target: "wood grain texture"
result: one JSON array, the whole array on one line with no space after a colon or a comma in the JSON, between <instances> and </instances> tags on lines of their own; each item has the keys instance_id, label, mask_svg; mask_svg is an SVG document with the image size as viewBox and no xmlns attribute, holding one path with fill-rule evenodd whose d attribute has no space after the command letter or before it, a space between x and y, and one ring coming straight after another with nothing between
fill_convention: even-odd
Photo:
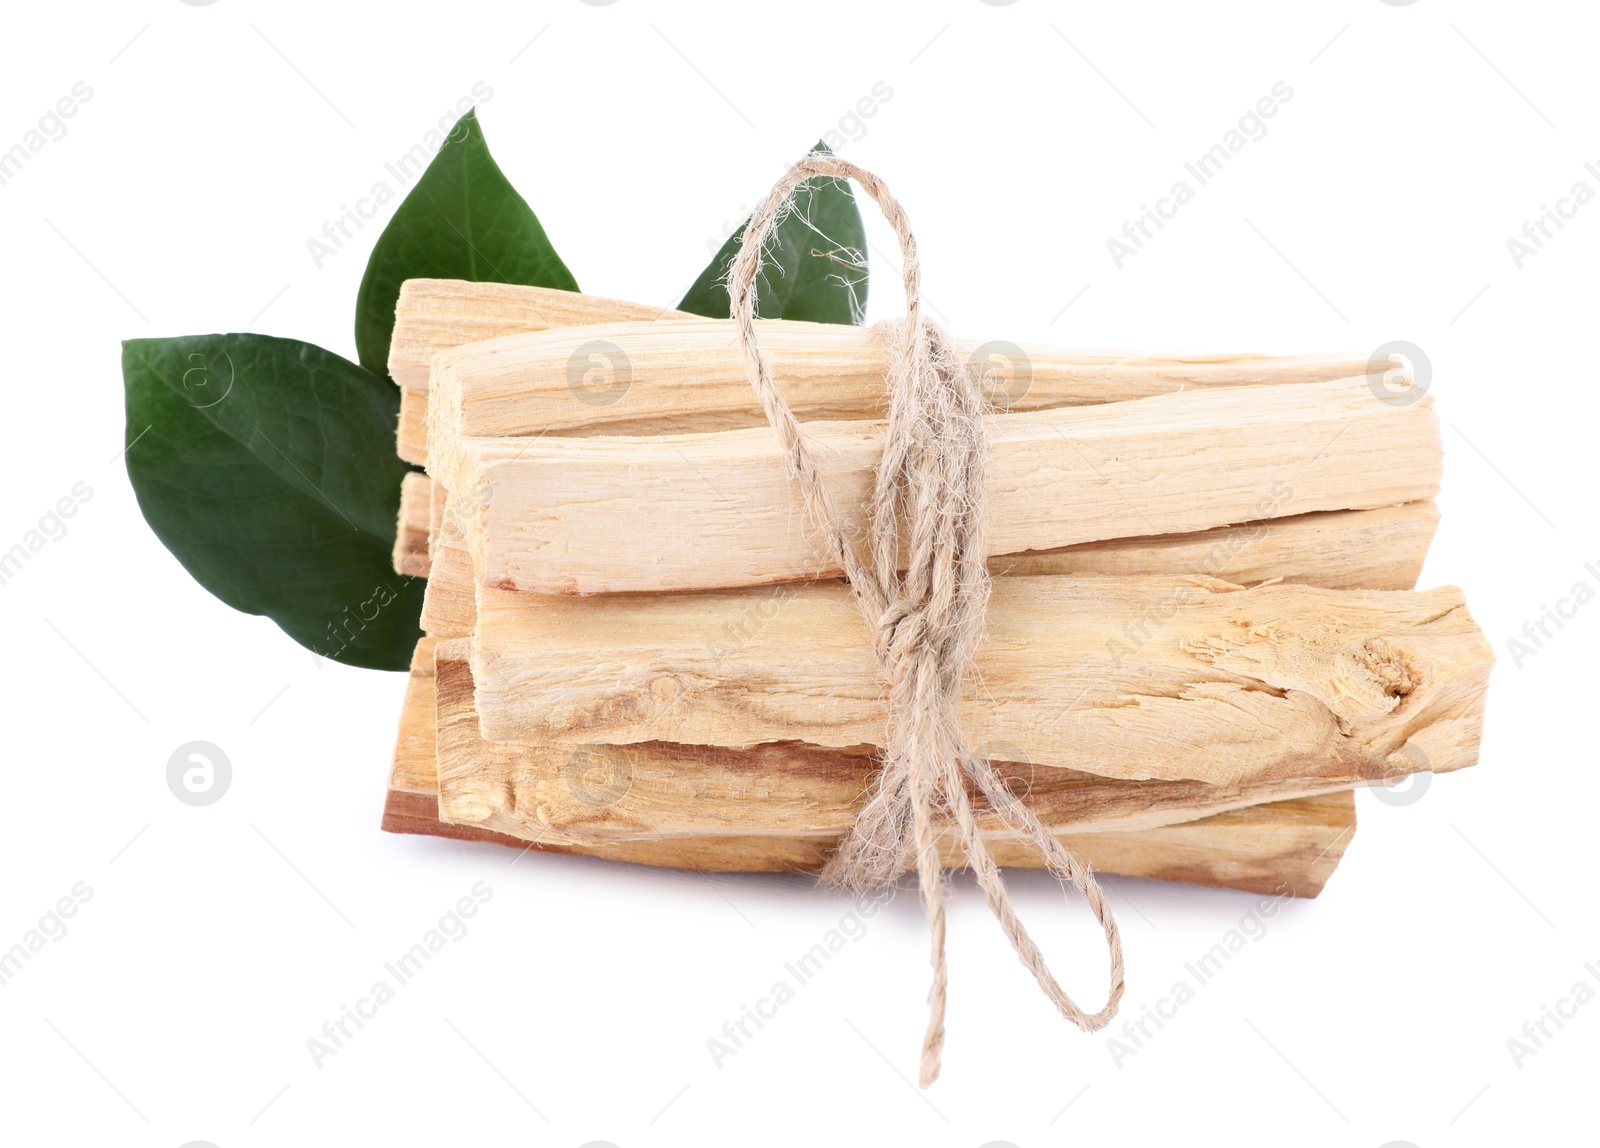
<instances>
[{"instance_id":1,"label":"wood grain texture","mask_svg":"<svg viewBox=\"0 0 1600 1148\"><path fill-rule=\"evenodd\" d=\"M430 565L428 550L428 518L432 484L425 474L410 472L402 479L396 536L393 551L393 565L397 573L415 577L428 577Z\"/></svg>"},{"instance_id":2,"label":"wood grain texture","mask_svg":"<svg viewBox=\"0 0 1600 1148\"><path fill-rule=\"evenodd\" d=\"M436 353L497 336L634 320L692 318L685 313L572 292L517 285L417 279L402 283L390 353L390 375L402 388L397 430L397 455L417 466L428 466L428 398L431 361Z\"/></svg>"},{"instance_id":3,"label":"wood grain texture","mask_svg":"<svg viewBox=\"0 0 1600 1148\"><path fill-rule=\"evenodd\" d=\"M1191 533L1105 540L1056 549L992 557L988 564L993 575L1186 575L1214 577L1245 586L1274 579L1335 589L1409 590L1415 587L1440 517L1431 499L1375 509L1314 512Z\"/></svg>"},{"instance_id":4,"label":"wood grain texture","mask_svg":"<svg viewBox=\"0 0 1600 1148\"><path fill-rule=\"evenodd\" d=\"M612 323L511 335L438 353L431 372L432 418L452 436L493 437L538 434L662 434L763 427L767 421L751 386L730 319L697 319L672 322ZM1274 357L1225 355L1169 358L957 339L952 349L996 408L1013 412L1130 400L1195 388L1324 381L1367 374L1367 358L1353 355ZM887 375L895 334L888 328L767 320L758 322L759 339L780 390L800 420L877 420L887 415Z\"/></svg>"},{"instance_id":5,"label":"wood grain texture","mask_svg":"<svg viewBox=\"0 0 1600 1148\"><path fill-rule=\"evenodd\" d=\"M389 790L411 793L437 793L435 718L435 658L436 640L425 636L416 644L410 663L389 779Z\"/></svg>"},{"instance_id":6,"label":"wood grain texture","mask_svg":"<svg viewBox=\"0 0 1600 1148\"><path fill-rule=\"evenodd\" d=\"M993 416L986 474L990 555L1052 549L1108 539L1188 533L1293 514L1382 507L1431 498L1437 493L1443 453L1430 397L1399 407L1379 400L1362 379L1331 382L1196 390L1134 401ZM770 429L643 437L458 439L455 470L447 463L433 471L462 503L463 526L479 577L488 586L563 595L703 589L838 576L839 568L812 524ZM873 422L812 422L805 427L846 530L859 531L883 441L884 425ZM436 433L433 462L441 465L442 445Z\"/></svg>"},{"instance_id":7,"label":"wood grain texture","mask_svg":"<svg viewBox=\"0 0 1600 1148\"><path fill-rule=\"evenodd\" d=\"M1414 588L1438 521L1438 512L1431 500L1372 510L1320 512L1189 534L1115 540L990 559L990 569L995 576L1052 574L1155 575L1213 577L1246 585L1274 579L1338 589L1404 590ZM460 529L453 521L442 527L424 603L422 628L437 637L470 636L477 620L471 560Z\"/></svg>"},{"instance_id":8,"label":"wood grain texture","mask_svg":"<svg viewBox=\"0 0 1600 1148\"><path fill-rule=\"evenodd\" d=\"M429 521L427 526L428 550L430 558L437 547L448 504L448 488L436 478L430 477Z\"/></svg>"},{"instance_id":9,"label":"wood grain texture","mask_svg":"<svg viewBox=\"0 0 1600 1148\"><path fill-rule=\"evenodd\" d=\"M1348 792L1263 806L1193 822L1134 833L1108 833L1063 837L1063 844L1096 872L1282 896L1317 897L1337 866L1355 831L1354 796ZM583 845L531 842L470 826L439 821L434 793L389 789L380 825L385 831L501 845L547 853L588 856L612 862L713 873L816 873L837 844L833 838L761 837L682 838ZM1013 842L994 842L990 850L998 865L1008 868L1040 868L1037 857ZM946 868L966 867L956 842L942 840L940 846Z\"/></svg>"},{"instance_id":10,"label":"wood grain texture","mask_svg":"<svg viewBox=\"0 0 1600 1148\"><path fill-rule=\"evenodd\" d=\"M1341 858L1356 828L1353 796L1347 792L1259 806L1153 830L1073 835L1062 840L1075 854L1099 871L1270 894L1316 897ZM383 830L485 842L655 866L714 872L815 872L836 844L836 836L717 836L588 844L531 842L471 825L455 825L439 820L435 756L433 640L423 639L413 659L382 820ZM998 862L1010 867L1038 867L1038 858L1017 843L998 841L992 845ZM947 866L959 867L965 862L957 843L946 839L942 844Z\"/></svg>"},{"instance_id":11,"label":"wood grain texture","mask_svg":"<svg viewBox=\"0 0 1600 1148\"><path fill-rule=\"evenodd\" d=\"M429 367L435 354L461 345L512 334L601 323L693 317L675 310L540 287L454 280L414 279L403 282L396 309L396 321L388 363L390 375L402 388L426 391L429 385Z\"/></svg>"},{"instance_id":12,"label":"wood grain texture","mask_svg":"<svg viewBox=\"0 0 1600 1148\"><path fill-rule=\"evenodd\" d=\"M431 564L429 580L425 590L420 622L425 633L437 637L454 637L469 636L475 627L476 617L475 583L470 556L458 527L452 518L446 517L441 524L439 539Z\"/></svg>"},{"instance_id":13,"label":"wood grain texture","mask_svg":"<svg viewBox=\"0 0 1600 1148\"><path fill-rule=\"evenodd\" d=\"M1169 577L1031 576L994 580L986 640L978 650L962 711L969 741L1014 745L1028 763L1130 780L1196 780L1215 785L1336 775L1355 781L1426 769L1443 773L1475 762L1492 653L1455 587L1405 592L1343 591L1283 583L1245 589L1217 580ZM690 595L553 598L479 588L472 664L483 735L493 741L626 744L649 741L731 746L790 740L837 747L883 744L883 685L864 622L845 588L833 582Z\"/></svg>"},{"instance_id":14,"label":"wood grain texture","mask_svg":"<svg viewBox=\"0 0 1600 1148\"><path fill-rule=\"evenodd\" d=\"M401 389L396 436L396 452L401 459L416 466L428 466L428 396L426 391Z\"/></svg>"},{"instance_id":15,"label":"wood grain texture","mask_svg":"<svg viewBox=\"0 0 1600 1148\"><path fill-rule=\"evenodd\" d=\"M650 742L635 745L527 744L485 741L481 735L470 665L470 639L440 641L435 648L438 806L443 821L475 825L513 836L577 843L727 835L840 836L855 823L879 767L872 747L827 748L794 741L738 748ZM1000 772L1052 833L1081 833L1148 829L1265 803L1345 790L1356 783L1333 767L1326 777L1253 778L1239 784L1219 785L1196 781L1125 781L1063 769L1035 767L1017 759L1016 747L987 746ZM970 792L983 834L999 840L1014 837L975 788Z\"/></svg>"}]
</instances>

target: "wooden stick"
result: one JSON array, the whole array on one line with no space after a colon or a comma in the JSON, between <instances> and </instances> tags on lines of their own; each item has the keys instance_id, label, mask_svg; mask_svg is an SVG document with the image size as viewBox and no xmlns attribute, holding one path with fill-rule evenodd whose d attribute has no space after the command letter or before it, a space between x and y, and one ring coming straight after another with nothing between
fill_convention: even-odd
<instances>
[{"instance_id":1,"label":"wooden stick","mask_svg":"<svg viewBox=\"0 0 1600 1148\"><path fill-rule=\"evenodd\" d=\"M439 539L431 565L429 580L425 590L420 622L424 632L436 637L462 637L471 635L476 623L475 583L470 556L459 528L452 518L446 517L441 525Z\"/></svg>"},{"instance_id":2,"label":"wooden stick","mask_svg":"<svg viewBox=\"0 0 1600 1148\"><path fill-rule=\"evenodd\" d=\"M401 389L396 439L397 455L406 462L419 466L428 466L428 439L427 418L429 405L427 392L411 389Z\"/></svg>"},{"instance_id":3,"label":"wooden stick","mask_svg":"<svg viewBox=\"0 0 1600 1148\"><path fill-rule=\"evenodd\" d=\"M403 476L396 536L393 551L393 565L398 574L427 578L430 568L428 549L428 510L431 497L431 482L425 474L411 472Z\"/></svg>"},{"instance_id":4,"label":"wooden stick","mask_svg":"<svg viewBox=\"0 0 1600 1148\"><path fill-rule=\"evenodd\" d=\"M571 292L517 285L418 279L402 283L389 359L390 375L402 388L397 437L397 455L413 465L426 466L429 372L435 353L497 336L587 325L639 320L690 318L686 313Z\"/></svg>"},{"instance_id":5,"label":"wooden stick","mask_svg":"<svg viewBox=\"0 0 1600 1148\"><path fill-rule=\"evenodd\" d=\"M457 638L435 646L438 807L441 819L526 838L534 836L565 843L752 834L771 836L839 836L855 823L880 765L871 747L831 748L788 742L737 749L658 742L631 745L523 744L485 741L481 735L469 660L471 641ZM1148 829L1269 802L1351 789L1353 782L1330 759L1328 777L1253 778L1232 786L1193 781L1121 781L1065 769L1039 768L1017 760L1017 747L991 746L1000 771L1049 831L1081 833ZM972 796L984 836L1000 839L1014 836L975 789Z\"/></svg>"},{"instance_id":6,"label":"wooden stick","mask_svg":"<svg viewBox=\"0 0 1600 1148\"><path fill-rule=\"evenodd\" d=\"M1438 523L1438 509L1431 499L1374 509L1314 512L1191 533L1117 539L990 558L988 567L994 575L1189 575L1213 577L1244 585L1273 580L1339 589L1408 590L1414 588Z\"/></svg>"},{"instance_id":7,"label":"wooden stick","mask_svg":"<svg viewBox=\"0 0 1600 1148\"><path fill-rule=\"evenodd\" d=\"M1430 397L1399 407L1379 400L1362 379L1335 382L1197 390L1129 402L994 416L987 470L990 554L1050 549L1113 538L1186 533L1313 511L1373 508L1432 498L1438 488L1443 453ZM838 576L838 565L809 521L801 496L770 429L634 438L441 439L437 422L433 428L434 472L463 502L464 528L483 584L557 595L700 589ZM807 425L840 515L858 527L882 447L883 423L814 422Z\"/></svg>"},{"instance_id":8,"label":"wooden stick","mask_svg":"<svg viewBox=\"0 0 1600 1148\"><path fill-rule=\"evenodd\" d=\"M428 547L430 559L437 546L448 506L448 488L434 477L430 482L429 519L427 527Z\"/></svg>"},{"instance_id":9,"label":"wooden stick","mask_svg":"<svg viewBox=\"0 0 1600 1148\"><path fill-rule=\"evenodd\" d=\"M1122 578L1037 576L996 579L989 605L987 638L977 653L962 714L971 744L1007 743L1031 763L1124 779L1196 780L1216 785L1338 776L1354 782L1424 769L1446 772L1475 762L1492 652L1454 587L1409 592L1341 591L1278 583L1247 590L1216 580L1167 577ZM473 668L482 734L491 741L632 743L654 740L729 747L790 739L834 747L883 744L883 685L866 626L842 584L815 584L688 595L551 598L479 588Z\"/></svg>"},{"instance_id":10,"label":"wooden stick","mask_svg":"<svg viewBox=\"0 0 1600 1148\"><path fill-rule=\"evenodd\" d=\"M1321 892L1347 847L1355 828L1354 794L1347 792L1273 803L1182 824L1129 833L1100 833L1060 838L1073 853L1097 872L1275 895L1314 897ZM833 838L775 837L680 838L581 845L532 842L470 826L442 822L437 817L436 794L389 789L381 826L387 832L424 835L650 866L706 872L817 872L838 842ZM998 841L989 844L996 863L1007 868L1040 868L1038 857L1016 842ZM945 868L965 868L959 843L944 836L939 844Z\"/></svg>"},{"instance_id":11,"label":"wooden stick","mask_svg":"<svg viewBox=\"0 0 1600 1148\"><path fill-rule=\"evenodd\" d=\"M692 317L683 312L571 292L531 286L414 278L403 283L396 308L396 320L388 364L391 377L403 388L427 391L430 362L436 353L474 342L519 333L590 324Z\"/></svg>"},{"instance_id":12,"label":"wooden stick","mask_svg":"<svg viewBox=\"0 0 1600 1148\"><path fill-rule=\"evenodd\" d=\"M1114 540L990 559L990 571L996 575L1069 574L1207 576L1245 585L1274 579L1338 589L1404 590L1414 588L1439 518L1434 502L1425 501L1371 510L1320 512L1189 534ZM454 518L443 522L423 606L423 629L438 637L470 636L476 623L476 607L471 559Z\"/></svg>"},{"instance_id":13,"label":"wooden stick","mask_svg":"<svg viewBox=\"0 0 1600 1148\"><path fill-rule=\"evenodd\" d=\"M658 434L762 426L765 420L748 385L729 321L540 288L443 280L410 280L402 287L391 353L391 373L407 389L444 392L448 397L436 418L449 418L455 436L485 437L536 434ZM1016 411L1139 398L1186 388L1326 380L1367 374L1370 362L1353 354L1283 356L1245 354L1160 356L967 340L956 345L999 408ZM800 418L862 419L882 415L887 361L883 331L851 325L763 322L763 340ZM401 404L401 456L420 465L426 461L425 404L417 397Z\"/></svg>"},{"instance_id":14,"label":"wooden stick","mask_svg":"<svg viewBox=\"0 0 1600 1148\"><path fill-rule=\"evenodd\" d=\"M1101 871L1262 893L1315 897L1344 853L1355 828L1353 795L1347 792L1247 808L1187 823L1136 832L1101 832L1062 839L1080 858ZM418 646L406 693L382 823L385 831L432 835L656 866L715 872L815 872L837 842L836 836L804 837L722 836L592 844L558 844L545 840L530 842L473 826L444 823L438 817L435 760L433 641L425 638ZM996 841L990 846L1001 865L1037 868L1038 859L1014 842ZM946 838L941 844L947 866L958 867L964 863L958 844Z\"/></svg>"},{"instance_id":15,"label":"wooden stick","mask_svg":"<svg viewBox=\"0 0 1600 1148\"><path fill-rule=\"evenodd\" d=\"M436 639L424 637L416 644L410 663L389 779L389 791L413 794L432 794L436 805L437 790L435 715L435 675L434 666Z\"/></svg>"},{"instance_id":16,"label":"wooden stick","mask_svg":"<svg viewBox=\"0 0 1600 1148\"><path fill-rule=\"evenodd\" d=\"M438 353L432 368L433 418L456 437L504 437L534 434L660 434L739 429L766 425L729 319L700 319L669 323L612 323L507 336ZM1187 389L1323 381L1367 374L1368 360L1355 356L1212 356L1171 359L957 339L954 350L997 409L1015 412L1138 399ZM760 340L781 391L800 420L872 420L885 417L888 391L885 381L895 336L881 328L774 320L760 322Z\"/></svg>"}]
</instances>

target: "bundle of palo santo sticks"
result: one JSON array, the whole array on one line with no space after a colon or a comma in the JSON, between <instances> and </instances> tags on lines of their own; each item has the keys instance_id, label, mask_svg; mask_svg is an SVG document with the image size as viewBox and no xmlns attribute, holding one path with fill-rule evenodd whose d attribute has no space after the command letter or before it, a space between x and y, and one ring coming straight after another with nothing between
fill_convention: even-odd
<instances>
[{"instance_id":1,"label":"bundle of palo santo sticks","mask_svg":"<svg viewBox=\"0 0 1600 1148\"><path fill-rule=\"evenodd\" d=\"M383 827L703 871L816 870L854 822L871 786L884 736L883 687L864 623L815 533L752 389L730 323L578 294L507 285L414 279L400 296L389 369L402 388L399 455L428 469L405 479L394 567L429 580L385 808ZM1053 835L1097 870L1271 893L1318 894L1352 838L1355 788L1475 762L1492 653L1455 588L1413 590L1436 524L1442 446L1432 402L1395 366L1375 385L1366 359L1352 356L1149 358L975 342L957 348L994 405L987 476L993 592L962 715L969 734ZM884 439L885 334L877 329L760 321L760 341L846 515L865 506ZM1000 864L1028 866L1038 859L974 794L985 838ZM958 838L944 834L945 864L965 862Z\"/></svg>"}]
</instances>

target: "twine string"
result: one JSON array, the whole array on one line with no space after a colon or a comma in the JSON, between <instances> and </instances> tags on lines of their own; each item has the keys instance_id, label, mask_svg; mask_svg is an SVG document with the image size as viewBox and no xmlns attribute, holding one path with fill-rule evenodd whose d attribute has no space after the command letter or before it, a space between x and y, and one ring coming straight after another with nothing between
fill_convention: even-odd
<instances>
[{"instance_id":1,"label":"twine string","mask_svg":"<svg viewBox=\"0 0 1600 1148\"><path fill-rule=\"evenodd\" d=\"M791 167L752 215L729 274L730 310L750 381L802 493L810 520L821 530L871 631L888 689L888 726L880 771L858 819L823 869L823 880L852 892L879 887L915 866L930 930L933 975L919 1077L924 1088L938 1078L944 1040L948 977L943 876L938 847L941 829L952 822L986 901L1021 961L1063 1017L1088 1032L1103 1028L1115 1014L1125 987L1120 933L1094 874L1043 827L988 760L968 745L960 725L961 687L982 637L989 590L985 536L984 468L987 451L987 404L941 328L923 317L917 244L905 211L878 176L828 153L813 153ZM755 322L755 290L764 243L789 209L799 184L815 176L853 179L872 197L897 236L903 261L906 317L882 330L889 350L887 430L883 455L875 476L863 547L855 545L821 477L821 471L760 347ZM978 826L968 786L975 788L1007 827L1035 848L1053 873L1079 890L1102 928L1109 955L1110 988L1104 1008L1087 1014L1062 989L1016 913Z\"/></svg>"}]
</instances>

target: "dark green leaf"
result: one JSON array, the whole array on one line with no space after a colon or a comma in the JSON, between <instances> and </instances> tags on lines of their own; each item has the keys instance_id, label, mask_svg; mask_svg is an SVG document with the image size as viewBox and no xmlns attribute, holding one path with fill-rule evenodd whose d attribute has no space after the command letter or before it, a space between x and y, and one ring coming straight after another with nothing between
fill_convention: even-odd
<instances>
[{"instance_id":1,"label":"dark green leaf","mask_svg":"<svg viewBox=\"0 0 1600 1148\"><path fill-rule=\"evenodd\" d=\"M868 288L866 241L860 213L848 181L817 177L804 182L795 194L794 209L773 231L766 246L757 285L757 312L760 317L845 324L862 322ZM678 305L680 310L715 318L728 318L730 305L726 285L727 271L739 249L745 229L742 225L718 252ZM828 151L820 141L814 150Z\"/></svg>"},{"instance_id":2,"label":"dark green leaf","mask_svg":"<svg viewBox=\"0 0 1600 1148\"><path fill-rule=\"evenodd\" d=\"M220 599L243 612L269 616L295 640L328 658L363 667L404 670L417 637L423 581L395 574L392 565L399 487L407 466L392 453L399 395L389 381L323 349L292 340L249 333L129 341L122 346L127 420L126 467L144 516L163 543L198 581Z\"/></svg>"},{"instance_id":3,"label":"dark green leaf","mask_svg":"<svg viewBox=\"0 0 1600 1148\"><path fill-rule=\"evenodd\" d=\"M490 153L474 111L469 111L453 128L443 146L398 209L374 247L358 294L355 335L359 361L370 371L385 376L401 282L409 278L446 278L531 285L576 291L577 283L553 248L532 209L507 180Z\"/></svg>"}]
</instances>

